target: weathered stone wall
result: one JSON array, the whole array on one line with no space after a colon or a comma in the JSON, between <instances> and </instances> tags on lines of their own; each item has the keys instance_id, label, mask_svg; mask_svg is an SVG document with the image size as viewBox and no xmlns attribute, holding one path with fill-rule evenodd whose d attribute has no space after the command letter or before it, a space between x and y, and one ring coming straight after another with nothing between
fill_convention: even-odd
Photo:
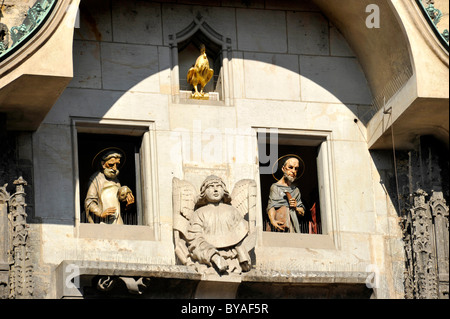
<instances>
[{"instance_id":1,"label":"weathered stone wall","mask_svg":"<svg viewBox=\"0 0 450 319\"><path fill-rule=\"evenodd\" d=\"M424 199L427 203L435 192L443 192L443 198L448 206L449 196L449 178L448 171L449 167L448 148L435 138L430 136L419 136L415 142L415 148L407 151L403 150L389 151L372 151L371 153L381 177L380 182L384 186L387 198L389 198L393 206L392 217L402 225L404 241L399 242L397 238L388 238L386 244L404 244L406 260L402 254L391 256L393 269L402 270L401 263L410 264L410 273L408 280L412 280L416 276L424 276L427 285L434 286L439 279L448 288L448 267L437 267L438 263L437 257L441 254L438 250L445 249L448 236L427 241L424 246L434 251L429 261L436 268L431 275L420 274L417 263L412 260L410 244L413 238L424 236L443 236L435 230L428 229L429 233L423 234L413 234L415 227L411 227L411 210L416 208L417 192L425 194ZM422 291L409 291L407 298L417 298L426 293ZM436 298L439 292L432 294L428 292L427 298ZM400 285L412 285L407 280ZM442 262L448 265L448 259ZM441 242L436 249L436 242ZM442 296L446 291L440 291ZM437 228L441 225L433 225Z\"/></svg>"},{"instance_id":2,"label":"weathered stone wall","mask_svg":"<svg viewBox=\"0 0 450 319\"><path fill-rule=\"evenodd\" d=\"M223 177L230 190L239 179L250 178L259 182L258 166L254 128L278 128L290 133L327 136L327 153L321 167L328 172L329 206L323 213L329 224L326 233L317 237L292 237L288 248L280 238L268 244L268 239L262 239L262 206L258 206L257 230L260 237L255 252L257 269L271 274L297 272L306 274L314 272L355 274L359 285L365 284L361 274L377 276L376 294L382 298L402 298L402 255L401 234L391 200L379 182L379 171L367 148L365 123L372 97L364 75L352 51L341 34L315 6L305 1L252 1L248 6L239 1L211 3L205 6L166 2L122 1L80 1L80 28L75 30L74 45L74 78L33 136L35 200L35 218L41 221L38 227L41 237L38 261L43 295L50 298L56 297L55 270L64 260L95 260L126 263L171 265L175 263L172 234L172 177L190 180L195 184L213 172ZM76 147L76 132L73 125L73 119L102 119L116 124L137 125L143 122L154 123L149 152L155 156L152 174L153 218L159 237L154 240L118 239L97 237L92 233L85 237L78 222L82 212L75 195L78 191ZM172 98L176 89L170 38L190 25L199 15L217 33L230 40L231 54L226 88L231 95L230 103L181 103ZM226 143L230 138L246 142L237 151L255 155L238 160L237 152ZM181 148L180 133L183 129L191 134L190 148ZM219 151L221 157L208 156L212 150ZM191 152L199 143L199 153Z\"/></svg>"},{"instance_id":3,"label":"weathered stone wall","mask_svg":"<svg viewBox=\"0 0 450 319\"><path fill-rule=\"evenodd\" d=\"M30 211L32 213L34 200L33 195L33 167L32 144L32 132L16 132L6 131L6 116L0 112L0 183L1 185L8 184L7 189L9 191L13 191L14 189L13 181L22 176L29 183L30 187L27 191Z\"/></svg>"},{"instance_id":4,"label":"weathered stone wall","mask_svg":"<svg viewBox=\"0 0 450 319\"><path fill-rule=\"evenodd\" d=\"M17 187L12 183L20 177L27 181L27 186L25 187L27 222L32 223L38 221L33 218L34 208L33 166L32 149L32 132L14 132L6 131L5 126L6 117L0 113L0 150L0 182L1 186L6 186L3 191L10 196L15 193ZM4 201L0 219L0 229L2 233L0 240L0 273L2 281L0 284L0 298L8 298L10 294L8 285L10 273L10 266L11 256L9 255L10 249L9 237L12 231L8 218L9 212L8 201ZM39 254L34 254L40 250L40 233L33 231L37 228L32 227L29 232L30 241L32 249L31 257L33 262L37 262ZM43 296L39 286L36 292L35 296Z\"/></svg>"},{"instance_id":5,"label":"weathered stone wall","mask_svg":"<svg viewBox=\"0 0 450 319\"><path fill-rule=\"evenodd\" d=\"M403 150L396 150L395 155L395 164L393 151L373 151L371 152L377 164L378 172L380 172L382 182L385 186L387 192L400 215L402 215L410 209L413 204L412 194L419 189L421 189L430 194L434 191L442 191L446 201L449 201L449 184L448 171L449 167L448 152L445 146L436 139L431 136L421 136L416 138L415 148L407 151Z\"/></svg>"}]
</instances>

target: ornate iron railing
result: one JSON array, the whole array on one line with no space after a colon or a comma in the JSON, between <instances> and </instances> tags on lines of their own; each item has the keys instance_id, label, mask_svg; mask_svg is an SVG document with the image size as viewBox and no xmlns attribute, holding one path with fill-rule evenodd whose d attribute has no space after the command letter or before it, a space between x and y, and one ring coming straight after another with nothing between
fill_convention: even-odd
<instances>
[{"instance_id":1,"label":"ornate iron railing","mask_svg":"<svg viewBox=\"0 0 450 319\"><path fill-rule=\"evenodd\" d=\"M11 27L10 30L4 23L0 23L0 61L7 57L35 34L47 19L58 0L37 0L32 7L28 9L26 16L21 25Z\"/></svg>"}]
</instances>

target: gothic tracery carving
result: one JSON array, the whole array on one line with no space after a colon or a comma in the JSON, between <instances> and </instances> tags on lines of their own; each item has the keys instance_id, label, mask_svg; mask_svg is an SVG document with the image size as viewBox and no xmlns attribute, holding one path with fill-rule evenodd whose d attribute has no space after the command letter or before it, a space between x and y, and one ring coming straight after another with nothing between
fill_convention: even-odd
<instances>
[{"instance_id":1,"label":"gothic tracery carving","mask_svg":"<svg viewBox=\"0 0 450 319\"><path fill-rule=\"evenodd\" d=\"M1 242L0 253L0 266L7 266L6 271L0 271L0 298L28 298L32 296L34 287L33 278L33 265L31 261L30 242L27 220L24 186L28 183L21 177L13 182L16 189L14 194L10 195L6 190L7 184L0 188L0 229L5 235Z\"/></svg>"},{"instance_id":2,"label":"gothic tracery carving","mask_svg":"<svg viewBox=\"0 0 450 319\"><path fill-rule=\"evenodd\" d=\"M25 194L24 187L28 183L21 177L13 182L16 187L16 191L11 197L9 205L10 207L9 219L10 233L10 249L9 253L10 259L10 298L24 298L31 297L33 293L33 280L32 276L33 270L33 266L30 257L28 226L26 219L27 216L26 211Z\"/></svg>"},{"instance_id":3,"label":"gothic tracery carving","mask_svg":"<svg viewBox=\"0 0 450 319\"><path fill-rule=\"evenodd\" d=\"M448 207L445 202L442 192L434 192L428 201L426 199L428 195L425 191L420 189L414 193L413 206L402 220L404 245L405 245L406 268L405 273L405 298L410 299L416 298L423 299L448 298Z\"/></svg>"}]
</instances>

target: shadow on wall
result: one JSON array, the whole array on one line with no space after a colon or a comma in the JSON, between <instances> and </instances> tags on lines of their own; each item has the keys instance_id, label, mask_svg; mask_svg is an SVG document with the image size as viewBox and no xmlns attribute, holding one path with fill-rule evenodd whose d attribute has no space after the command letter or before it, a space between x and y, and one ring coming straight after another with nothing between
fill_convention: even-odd
<instances>
[{"instance_id":1,"label":"shadow on wall","mask_svg":"<svg viewBox=\"0 0 450 319\"><path fill-rule=\"evenodd\" d=\"M230 39L233 53L234 78L240 81L235 93L235 98L332 103L344 104L362 121L367 114L372 98L366 79L356 58L343 37L315 7L308 2L296 5L300 11L256 10L236 9L221 7L194 7L142 2L138 1L124 7L115 2L97 0L80 2L80 28L75 30L74 49L74 77L68 88L49 115L61 111L59 104L71 103L70 116L105 116L113 106L121 105L121 98L125 98L124 103L129 113L133 113L134 106L127 104L126 92L156 94L171 94L170 72L172 67L168 38L169 34L175 34L188 26L199 13L218 35ZM142 103L138 106L151 108L153 96L142 97ZM187 74L179 74L183 81Z\"/></svg>"},{"instance_id":2,"label":"shadow on wall","mask_svg":"<svg viewBox=\"0 0 450 319\"><path fill-rule=\"evenodd\" d=\"M433 191L442 191L447 204L450 198L449 189L449 158L448 149L442 142L431 136L421 136L417 138L414 150L404 151L397 150L394 155L393 150L387 151L374 150L370 152L374 163L380 175L380 183L388 196L398 216L404 216L414 204L412 194L422 188L430 197Z\"/></svg>"},{"instance_id":3,"label":"shadow on wall","mask_svg":"<svg viewBox=\"0 0 450 319\"><path fill-rule=\"evenodd\" d=\"M299 11L268 10L237 8L189 6L138 1L123 6L122 2L95 0L80 2L80 28L75 30L73 51L74 55L74 78L52 109L39 129L35 143L40 143L39 134L45 147L35 144L36 158L44 158L54 162L35 169L38 179L45 181L54 180L57 189L73 193L73 185L65 185L66 180L72 180L71 170L59 168L58 163L72 163L71 136L67 129L71 117L122 118L125 113L128 119L143 120L167 121L167 105L171 90L170 73L172 69L168 36L186 28L200 13L217 34L230 39L232 50L233 76L237 82L234 86L234 95L236 99L259 101L318 103L330 103L354 114L355 118L362 119L368 114L372 97L365 77L353 53L338 30L334 28L316 7L307 2L296 2ZM61 218L60 212L73 211L73 203L69 201L49 205L39 198L42 211L48 211L46 219L64 223L73 223L73 217L68 220ZM63 174L56 181L54 172L47 171L52 165ZM60 145L56 153L53 145ZM66 139L66 143L61 144L60 139ZM274 33L282 36L273 38ZM338 114L330 114L335 118ZM62 206L55 209L54 205Z\"/></svg>"}]
</instances>

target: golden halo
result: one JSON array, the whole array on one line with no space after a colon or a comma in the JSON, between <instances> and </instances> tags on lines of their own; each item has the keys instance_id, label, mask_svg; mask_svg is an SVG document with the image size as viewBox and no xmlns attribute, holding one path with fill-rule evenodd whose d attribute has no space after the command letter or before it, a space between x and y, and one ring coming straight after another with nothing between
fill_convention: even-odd
<instances>
[{"instance_id":1,"label":"golden halo","mask_svg":"<svg viewBox=\"0 0 450 319\"><path fill-rule=\"evenodd\" d=\"M122 155L119 167L118 166L119 169L122 168L126 161L126 156L125 152L121 149L117 147L108 147L98 152L94 157L91 164L92 168L97 169L97 165L101 160L102 155L108 151L116 151Z\"/></svg>"},{"instance_id":2,"label":"golden halo","mask_svg":"<svg viewBox=\"0 0 450 319\"><path fill-rule=\"evenodd\" d=\"M277 165L277 170L278 170L278 163L284 158L289 157L293 157L298 159L299 161L299 172L295 180L296 181L303 176L306 166L304 162L300 156L293 154L289 154L282 156L273 164L272 169L272 175L275 180L279 181L281 179L277 179L274 174L274 167Z\"/></svg>"}]
</instances>

